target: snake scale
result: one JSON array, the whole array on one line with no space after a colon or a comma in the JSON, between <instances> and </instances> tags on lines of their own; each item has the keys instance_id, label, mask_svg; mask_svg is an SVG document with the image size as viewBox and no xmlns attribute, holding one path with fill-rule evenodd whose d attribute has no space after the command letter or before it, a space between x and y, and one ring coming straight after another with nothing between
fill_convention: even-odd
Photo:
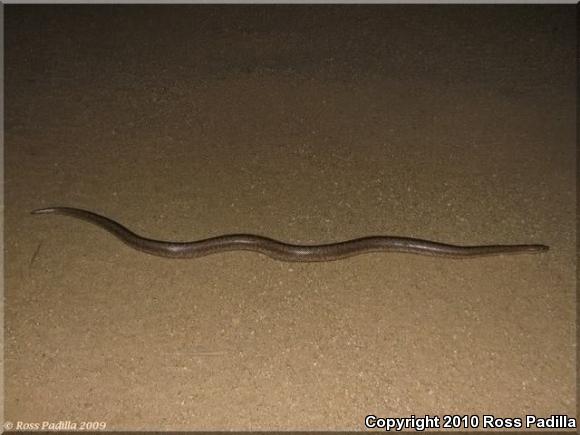
<instances>
[{"instance_id":1,"label":"snake scale","mask_svg":"<svg viewBox=\"0 0 580 435\"><path fill-rule=\"evenodd\" d=\"M235 250L245 250L256 251L278 260L293 262L313 262L332 261L367 253L380 252L406 253L459 259L506 254L540 253L549 250L548 246L537 244L502 245L461 246L405 237L383 236L364 237L336 243L317 245L301 245L289 244L265 237L246 234L225 235L191 242L176 242L153 240L136 234L117 222L101 215L81 209L65 207L55 207L35 210L30 213L37 215L44 214L56 214L69 216L89 222L108 231L132 248L153 255L171 258L193 258Z\"/></svg>"}]
</instances>

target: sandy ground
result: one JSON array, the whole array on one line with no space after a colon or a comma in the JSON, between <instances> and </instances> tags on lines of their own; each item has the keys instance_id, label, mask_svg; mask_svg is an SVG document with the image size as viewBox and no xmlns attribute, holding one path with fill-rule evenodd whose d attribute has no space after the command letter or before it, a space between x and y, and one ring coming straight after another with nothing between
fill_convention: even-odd
<instances>
[{"instance_id":1,"label":"sandy ground","mask_svg":"<svg viewBox=\"0 0 580 435\"><path fill-rule=\"evenodd\" d=\"M364 429L364 416L399 417L414 415L576 416L575 257L575 18L574 7L226 7L204 6L160 7L5 7L5 420L17 425L100 422L113 429ZM164 260L132 250L100 229L64 216L29 216L29 210L52 205L76 206L103 213L148 237L183 241L230 233L255 233L298 243L330 242L373 234L404 235L461 244L546 243L552 248L547 254L485 258L462 261L395 254L374 254L323 264L282 263L254 253L235 252L191 260Z\"/></svg>"}]
</instances>

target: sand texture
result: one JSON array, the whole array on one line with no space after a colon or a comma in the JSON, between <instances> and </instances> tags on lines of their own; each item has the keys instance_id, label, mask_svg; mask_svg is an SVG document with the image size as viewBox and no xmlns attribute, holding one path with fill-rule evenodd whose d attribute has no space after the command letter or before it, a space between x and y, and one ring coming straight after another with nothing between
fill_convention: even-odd
<instances>
[{"instance_id":1,"label":"sand texture","mask_svg":"<svg viewBox=\"0 0 580 435\"><path fill-rule=\"evenodd\" d=\"M108 429L245 429L362 430L367 414L390 418L417 415L576 416L576 298L575 6L438 6L12 6L5 6L5 420L14 423L103 422ZM460 244L544 243L552 248L545 254L490 257L463 261L399 254L371 254L326 264L283 263L252 252L232 252L191 260L162 259L134 251L101 229L65 216L30 216L32 209L58 205L83 208L107 215L148 238L185 241L232 233L254 233L293 243L324 243L371 235L400 235Z\"/></svg>"}]
</instances>

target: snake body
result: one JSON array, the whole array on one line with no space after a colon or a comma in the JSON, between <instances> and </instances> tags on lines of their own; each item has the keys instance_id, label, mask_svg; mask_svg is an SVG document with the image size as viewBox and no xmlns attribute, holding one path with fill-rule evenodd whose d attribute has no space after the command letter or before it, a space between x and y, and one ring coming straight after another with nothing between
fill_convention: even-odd
<instances>
[{"instance_id":1,"label":"snake body","mask_svg":"<svg viewBox=\"0 0 580 435\"><path fill-rule=\"evenodd\" d=\"M278 260L293 262L316 262L337 260L366 253L381 252L407 253L460 259L505 254L541 253L548 250L549 246L534 244L509 245L461 246L405 237L383 236L364 237L336 243L317 245L295 245L256 235L242 234L225 235L191 242L176 242L153 240L136 234L117 222L101 215L81 209L64 207L54 207L35 210L31 214L56 214L69 216L89 222L108 231L132 248L153 255L171 258L194 258L228 251L241 250L256 251Z\"/></svg>"}]
</instances>

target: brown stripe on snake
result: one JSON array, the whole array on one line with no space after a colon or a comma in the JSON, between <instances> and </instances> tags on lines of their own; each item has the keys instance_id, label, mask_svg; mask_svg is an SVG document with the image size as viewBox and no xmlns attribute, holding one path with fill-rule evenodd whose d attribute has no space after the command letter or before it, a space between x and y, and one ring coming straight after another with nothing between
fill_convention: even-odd
<instances>
[{"instance_id":1,"label":"brown stripe on snake","mask_svg":"<svg viewBox=\"0 0 580 435\"><path fill-rule=\"evenodd\" d=\"M106 217L82 209L63 207L55 207L35 210L31 214L57 214L69 216L89 222L108 231L132 248L153 255L171 258L193 258L230 251L241 250L255 251L281 261L298 262L317 262L338 260L366 253L382 252L405 253L459 259L506 254L528 254L548 251L548 246L536 244L461 246L405 237L383 236L364 237L336 243L317 245L301 245L289 244L257 235L239 234L226 235L190 242L174 242L149 239L136 234L120 224Z\"/></svg>"}]
</instances>

